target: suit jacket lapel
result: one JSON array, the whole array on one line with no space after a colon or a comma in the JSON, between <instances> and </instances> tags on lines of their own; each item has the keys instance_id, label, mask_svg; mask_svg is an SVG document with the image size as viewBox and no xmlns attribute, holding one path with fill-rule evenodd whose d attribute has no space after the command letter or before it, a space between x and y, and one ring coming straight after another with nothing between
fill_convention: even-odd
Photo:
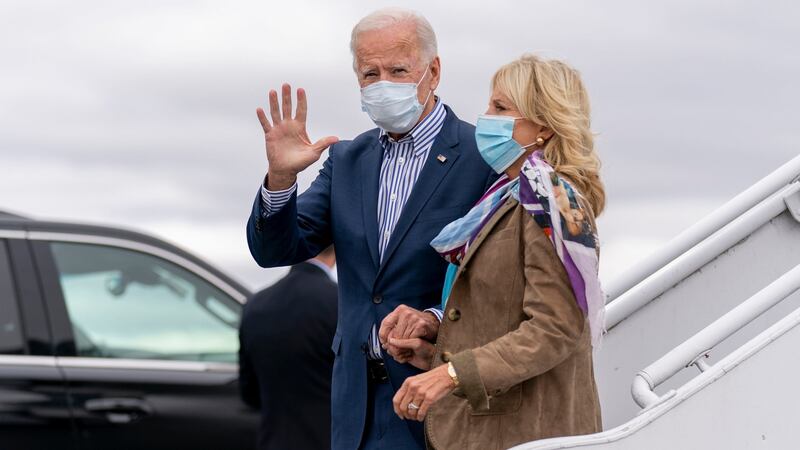
<instances>
[{"instance_id":1,"label":"suit jacket lapel","mask_svg":"<svg viewBox=\"0 0 800 450\"><path fill-rule=\"evenodd\" d=\"M479 232L476 238L469 247L460 265L460 270L463 270L476 251L489 235L491 231L502 218L507 213L512 210L519 203L512 199L507 199L499 208Z\"/></svg>"},{"instance_id":2,"label":"suit jacket lapel","mask_svg":"<svg viewBox=\"0 0 800 450\"><path fill-rule=\"evenodd\" d=\"M419 213L458 159L459 153L453 148L458 144L457 127L457 119L453 113L448 110L448 114L441 131L435 140L420 174L402 211L383 256L379 271L381 272L407 233ZM444 161L440 160L439 155L444 156Z\"/></svg>"},{"instance_id":3,"label":"suit jacket lapel","mask_svg":"<svg viewBox=\"0 0 800 450\"><path fill-rule=\"evenodd\" d=\"M376 268L379 268L380 262L378 248L378 215L377 211L379 182L383 150L377 138L375 142L364 154L361 161L362 187L361 191L362 195L362 209L365 233L369 249L370 255Z\"/></svg>"}]
</instances>

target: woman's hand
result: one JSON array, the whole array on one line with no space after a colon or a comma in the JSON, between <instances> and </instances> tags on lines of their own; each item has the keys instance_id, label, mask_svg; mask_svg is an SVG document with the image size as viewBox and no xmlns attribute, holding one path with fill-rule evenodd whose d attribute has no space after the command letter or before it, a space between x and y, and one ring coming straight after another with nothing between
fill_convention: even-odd
<instances>
[{"instance_id":1,"label":"woman's hand","mask_svg":"<svg viewBox=\"0 0 800 450\"><path fill-rule=\"evenodd\" d=\"M433 354L433 345L429 342L435 340L438 333L439 321L431 312L422 312L405 305L400 305L382 321L379 332L379 339L384 350L400 363L409 363L423 370L428 370L430 366L430 359ZM393 344L392 339L402 343L402 347Z\"/></svg>"},{"instance_id":2,"label":"woman's hand","mask_svg":"<svg viewBox=\"0 0 800 450\"><path fill-rule=\"evenodd\" d=\"M443 365L422 374L407 378L394 397L393 402L395 413L403 419L422 421L424 420L431 406L455 389L455 384L447 372L447 366ZM413 404L419 408L408 407Z\"/></svg>"},{"instance_id":3,"label":"woman's hand","mask_svg":"<svg viewBox=\"0 0 800 450\"><path fill-rule=\"evenodd\" d=\"M406 339L399 339L390 336L385 347L388 353L399 363L408 363L419 369L426 371L430 369L433 356L435 352L435 345L423 339L418 338Z\"/></svg>"},{"instance_id":4,"label":"woman's hand","mask_svg":"<svg viewBox=\"0 0 800 450\"><path fill-rule=\"evenodd\" d=\"M403 339L418 338L423 338L429 341L434 342L437 336L440 323L438 319L432 313L420 311L405 305L399 305L396 309L386 316L382 322L379 331L379 338L382 344L386 344L390 336Z\"/></svg>"}]
</instances>

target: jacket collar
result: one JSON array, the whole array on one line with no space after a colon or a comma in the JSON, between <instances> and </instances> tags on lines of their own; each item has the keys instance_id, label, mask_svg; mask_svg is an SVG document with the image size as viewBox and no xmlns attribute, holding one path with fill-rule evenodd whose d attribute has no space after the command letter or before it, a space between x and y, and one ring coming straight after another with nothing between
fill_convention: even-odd
<instances>
[{"instance_id":1,"label":"jacket collar","mask_svg":"<svg viewBox=\"0 0 800 450\"><path fill-rule=\"evenodd\" d=\"M299 273L317 275L324 275L329 278L331 278L330 272L324 269L322 264L315 261L312 264L313 259L293 265L290 269L290 273Z\"/></svg>"},{"instance_id":2,"label":"jacket collar","mask_svg":"<svg viewBox=\"0 0 800 450\"><path fill-rule=\"evenodd\" d=\"M463 270L474 254L489 235L492 230L497 224L509 211L513 210L518 203L515 199L509 198L503 203L479 232L475 239L469 247L460 264L459 272Z\"/></svg>"}]
</instances>

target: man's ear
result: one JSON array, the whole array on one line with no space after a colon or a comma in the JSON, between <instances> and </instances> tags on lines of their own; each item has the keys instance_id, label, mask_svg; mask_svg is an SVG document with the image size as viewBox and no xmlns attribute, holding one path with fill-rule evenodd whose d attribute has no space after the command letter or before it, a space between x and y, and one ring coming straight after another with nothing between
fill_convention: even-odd
<instances>
[{"instance_id":1,"label":"man's ear","mask_svg":"<svg viewBox=\"0 0 800 450\"><path fill-rule=\"evenodd\" d=\"M436 56L432 61L430 65L430 83L429 85L431 90L435 91L438 87L440 80L441 69L440 60L439 56Z\"/></svg>"}]
</instances>

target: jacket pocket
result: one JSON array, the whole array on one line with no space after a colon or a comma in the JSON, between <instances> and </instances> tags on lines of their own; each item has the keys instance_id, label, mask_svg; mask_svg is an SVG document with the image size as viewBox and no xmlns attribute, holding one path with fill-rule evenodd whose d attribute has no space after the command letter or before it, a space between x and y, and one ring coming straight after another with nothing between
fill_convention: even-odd
<instances>
[{"instance_id":1,"label":"jacket pocket","mask_svg":"<svg viewBox=\"0 0 800 450\"><path fill-rule=\"evenodd\" d=\"M340 351L341 343L341 335L337 332L334 336L333 341L331 347L332 352L333 350L334 355L338 356Z\"/></svg>"},{"instance_id":2,"label":"jacket pocket","mask_svg":"<svg viewBox=\"0 0 800 450\"><path fill-rule=\"evenodd\" d=\"M507 392L497 396L490 396L489 401L489 408L484 410L472 410L471 415L476 416L495 415L508 414L516 412L520 409L522 401L522 384L518 384L509 389Z\"/></svg>"}]
</instances>

